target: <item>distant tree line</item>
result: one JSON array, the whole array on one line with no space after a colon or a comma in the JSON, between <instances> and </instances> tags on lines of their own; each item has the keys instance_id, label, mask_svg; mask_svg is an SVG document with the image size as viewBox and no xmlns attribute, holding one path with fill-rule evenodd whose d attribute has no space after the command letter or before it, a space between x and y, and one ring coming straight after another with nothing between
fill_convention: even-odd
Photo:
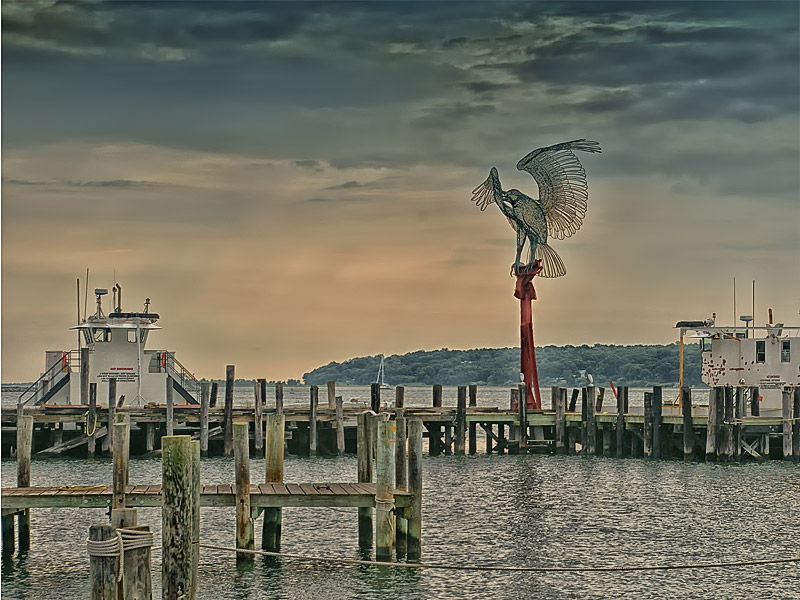
<instances>
[{"instance_id":1,"label":"distant tree line","mask_svg":"<svg viewBox=\"0 0 800 600\"><path fill-rule=\"evenodd\" d=\"M596 385L607 385L610 380L617 385L641 386L658 385L677 385L679 381L679 345L675 343L667 345L640 345L626 346L616 345L546 346L535 349L540 385L545 386L557 385L576 386L586 384L585 372L591 374ZM466 385L471 384L494 385L513 385L519 382L519 348L453 350L445 349L431 351L420 351L384 357L385 382L394 385ZM380 355L349 359L343 363L333 362L304 374L303 379L306 384L324 385L329 379L344 385L368 385L376 380L380 359ZM700 375L701 367L699 344L684 345L684 385L703 386Z\"/></svg>"}]
</instances>

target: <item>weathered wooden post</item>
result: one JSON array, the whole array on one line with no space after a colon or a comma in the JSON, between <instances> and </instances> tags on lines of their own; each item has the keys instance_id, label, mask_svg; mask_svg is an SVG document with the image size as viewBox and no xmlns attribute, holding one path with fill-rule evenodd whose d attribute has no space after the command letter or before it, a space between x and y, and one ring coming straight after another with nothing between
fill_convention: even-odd
<instances>
[{"instance_id":1,"label":"weathered wooden post","mask_svg":"<svg viewBox=\"0 0 800 600\"><path fill-rule=\"evenodd\" d=\"M422 450L423 428L421 420L413 419L408 421L408 490L411 495L411 504L408 517L407 544L408 560L419 560L421 556L422 500Z\"/></svg>"},{"instance_id":2,"label":"weathered wooden post","mask_svg":"<svg viewBox=\"0 0 800 600\"><path fill-rule=\"evenodd\" d=\"M335 402L336 396L335 387L335 381L332 380L327 382L328 406L328 408L335 408Z\"/></svg>"},{"instance_id":3,"label":"weathered wooden post","mask_svg":"<svg viewBox=\"0 0 800 600\"><path fill-rule=\"evenodd\" d=\"M257 451L263 451L263 408L266 395L266 388L267 384L266 379L260 378L255 383L255 389L254 424L254 446Z\"/></svg>"},{"instance_id":4,"label":"weathered wooden post","mask_svg":"<svg viewBox=\"0 0 800 600\"><path fill-rule=\"evenodd\" d=\"M470 455L475 455L477 452L477 425L474 421L469 423L468 430L468 451ZM472 384L468 386L469 396L469 401L468 405L471 409L477 407L477 385Z\"/></svg>"},{"instance_id":5,"label":"weathered wooden post","mask_svg":"<svg viewBox=\"0 0 800 600\"><path fill-rule=\"evenodd\" d=\"M570 401L568 408L568 412L575 412L577 404L577 401L579 393L579 389L573 389Z\"/></svg>"},{"instance_id":6,"label":"weathered wooden post","mask_svg":"<svg viewBox=\"0 0 800 600\"><path fill-rule=\"evenodd\" d=\"M155 446L155 428L156 424L152 422L148 422L145 424L146 436L146 451L150 453L154 452Z\"/></svg>"},{"instance_id":7,"label":"weathered wooden post","mask_svg":"<svg viewBox=\"0 0 800 600\"><path fill-rule=\"evenodd\" d=\"M395 470L395 487L399 489L407 489L408 485L407 468L407 422L402 407L396 410L396 443ZM407 520L403 512L396 512L396 528L395 541L396 551L399 556L405 555L407 551Z\"/></svg>"},{"instance_id":8,"label":"weathered wooden post","mask_svg":"<svg viewBox=\"0 0 800 600\"><path fill-rule=\"evenodd\" d=\"M31 487L31 462L34 416L24 414L17 420L17 487ZM24 509L18 513L18 544L20 553L27 552L30 548L30 509Z\"/></svg>"},{"instance_id":9,"label":"weathered wooden post","mask_svg":"<svg viewBox=\"0 0 800 600\"><path fill-rule=\"evenodd\" d=\"M236 549L254 550L254 536L253 523L251 517L250 493L249 458L249 427L247 422L234 422L233 427L233 438L235 465L236 518ZM253 562L254 557L253 553L236 553L237 562Z\"/></svg>"},{"instance_id":10,"label":"weathered wooden post","mask_svg":"<svg viewBox=\"0 0 800 600\"><path fill-rule=\"evenodd\" d=\"M380 384L376 382L373 382L370 387L370 398L371 410L377 414L381 409Z\"/></svg>"},{"instance_id":11,"label":"weathered wooden post","mask_svg":"<svg viewBox=\"0 0 800 600\"><path fill-rule=\"evenodd\" d=\"M384 561L391 560L394 541L394 519L395 501L393 492L394 488L395 464L396 426L394 421L378 420L378 429L376 471L375 522L376 536L376 559Z\"/></svg>"},{"instance_id":12,"label":"weathered wooden post","mask_svg":"<svg viewBox=\"0 0 800 600\"><path fill-rule=\"evenodd\" d=\"M166 380L166 435L170 436L174 435L174 387L171 375L167 375Z\"/></svg>"},{"instance_id":13,"label":"weathered wooden post","mask_svg":"<svg viewBox=\"0 0 800 600\"><path fill-rule=\"evenodd\" d=\"M557 454L565 454L567 449L566 446L566 426L565 413L567 397L567 390L564 388L555 387L553 391L555 395L553 399L555 407L555 449Z\"/></svg>"},{"instance_id":14,"label":"weathered wooden post","mask_svg":"<svg viewBox=\"0 0 800 600\"><path fill-rule=\"evenodd\" d=\"M233 456L233 436L232 423L235 377L235 365L227 365L226 370L224 416L224 456Z\"/></svg>"},{"instance_id":15,"label":"weathered wooden post","mask_svg":"<svg viewBox=\"0 0 800 600\"><path fill-rule=\"evenodd\" d=\"M624 454L625 430L625 414L627 406L627 386L618 387L617 400L617 410L615 428L616 426L616 458L622 458Z\"/></svg>"},{"instance_id":16,"label":"weathered wooden post","mask_svg":"<svg viewBox=\"0 0 800 600\"><path fill-rule=\"evenodd\" d=\"M714 387L709 394L709 399L707 425L706 448L705 447L706 460L715 460L717 453L717 414L720 402L724 402L724 390L720 387Z\"/></svg>"},{"instance_id":17,"label":"weathered wooden post","mask_svg":"<svg viewBox=\"0 0 800 600\"><path fill-rule=\"evenodd\" d=\"M166 600L193 599L194 563L193 538L194 503L196 496L194 485L193 451L190 436L164 436L162 441L162 597Z\"/></svg>"},{"instance_id":18,"label":"weathered wooden post","mask_svg":"<svg viewBox=\"0 0 800 600\"><path fill-rule=\"evenodd\" d=\"M793 392L793 457L795 462L800 461L800 387L796 386Z\"/></svg>"},{"instance_id":19,"label":"weathered wooden post","mask_svg":"<svg viewBox=\"0 0 800 600\"><path fill-rule=\"evenodd\" d=\"M370 429L372 425L371 412L364 412L358 415L357 428L357 477L358 483L370 483L372 479L372 458ZM372 515L373 509L369 507L358 507L359 549L368 550L372 548L373 529Z\"/></svg>"},{"instance_id":20,"label":"weathered wooden post","mask_svg":"<svg viewBox=\"0 0 800 600\"><path fill-rule=\"evenodd\" d=\"M15 514L2 514L2 553L4 557L11 556L15 551L15 526L14 524Z\"/></svg>"},{"instance_id":21,"label":"weathered wooden post","mask_svg":"<svg viewBox=\"0 0 800 600\"><path fill-rule=\"evenodd\" d=\"M519 425L515 425L509 424L509 439L508 454L519 454L519 433L520 429ZM509 390L509 410L514 410L519 411L520 397L520 390L517 388L513 388ZM517 420L519 423L519 417L517 414ZM527 394L527 390L525 390L525 394ZM522 396L524 399L525 395Z\"/></svg>"},{"instance_id":22,"label":"weathered wooden post","mask_svg":"<svg viewBox=\"0 0 800 600\"><path fill-rule=\"evenodd\" d=\"M209 395L210 391L208 382L203 381L201 385L200 412L200 440L199 438L201 455L206 456L208 455L209 433L209 417L210 399Z\"/></svg>"},{"instance_id":23,"label":"weathered wooden post","mask_svg":"<svg viewBox=\"0 0 800 600\"><path fill-rule=\"evenodd\" d=\"M750 389L750 412L751 416L760 416L760 406L759 402L760 398L760 392L758 386L751 386Z\"/></svg>"},{"instance_id":24,"label":"weathered wooden post","mask_svg":"<svg viewBox=\"0 0 800 600\"><path fill-rule=\"evenodd\" d=\"M335 412L336 432L337 454L339 456L343 456L345 452L345 429L343 415L343 400L342 396L335 396Z\"/></svg>"},{"instance_id":25,"label":"weathered wooden post","mask_svg":"<svg viewBox=\"0 0 800 600\"><path fill-rule=\"evenodd\" d=\"M275 410L276 414L283 414L284 394L284 382L276 382L275 387L275 397L276 405Z\"/></svg>"},{"instance_id":26,"label":"weathered wooden post","mask_svg":"<svg viewBox=\"0 0 800 600\"><path fill-rule=\"evenodd\" d=\"M192 524L191 528L192 558L192 567L191 592L190 597L195 597L199 586L198 571L200 548L200 514L201 474L201 464L200 445L199 440L191 442L192 466Z\"/></svg>"},{"instance_id":27,"label":"weathered wooden post","mask_svg":"<svg viewBox=\"0 0 800 600\"><path fill-rule=\"evenodd\" d=\"M682 398L681 404L683 420L683 444L684 460L691 460L694 455L694 437L692 411L692 400L691 389L688 387L683 387L680 391Z\"/></svg>"},{"instance_id":28,"label":"weathered wooden post","mask_svg":"<svg viewBox=\"0 0 800 600\"><path fill-rule=\"evenodd\" d=\"M309 429L309 453L312 457L317 455L317 419L318 395L319 387L311 384L310 389Z\"/></svg>"},{"instance_id":29,"label":"weathered wooden post","mask_svg":"<svg viewBox=\"0 0 800 600\"><path fill-rule=\"evenodd\" d=\"M528 436L528 419L527 412L528 404L526 400L527 394L526 385L522 382L518 387L518 396L519 400L517 404L518 411L519 431L519 448L520 452L524 452L527 446Z\"/></svg>"},{"instance_id":30,"label":"weathered wooden post","mask_svg":"<svg viewBox=\"0 0 800 600\"><path fill-rule=\"evenodd\" d=\"M589 386L586 388L587 398L586 408L587 414L586 426L587 424L586 441L586 445L585 454L592 456L596 454L597 447L596 442L597 430L595 410L596 406L596 390L594 386Z\"/></svg>"},{"instance_id":31,"label":"weathered wooden post","mask_svg":"<svg viewBox=\"0 0 800 600\"><path fill-rule=\"evenodd\" d=\"M115 565L122 568L121 581L117 576L117 595L112 596L115 600L119 597L125 600L152 600L151 559L151 549L153 537L149 527L137 526L137 512L135 508L121 508L111 510L111 528L120 536L124 549L121 565Z\"/></svg>"},{"instance_id":32,"label":"weathered wooden post","mask_svg":"<svg viewBox=\"0 0 800 600\"><path fill-rule=\"evenodd\" d=\"M86 429L85 433L88 437L87 444L87 457L94 457L96 449L97 417L96 409L97 391L97 383L89 383L89 404L86 421Z\"/></svg>"},{"instance_id":33,"label":"weathered wooden post","mask_svg":"<svg viewBox=\"0 0 800 600\"><path fill-rule=\"evenodd\" d=\"M111 426L114 432L114 439L112 447L113 459L113 486L112 509L118 509L126 507L126 490L129 479L129 452L130 422L125 422L115 423Z\"/></svg>"},{"instance_id":34,"label":"weathered wooden post","mask_svg":"<svg viewBox=\"0 0 800 600\"><path fill-rule=\"evenodd\" d=\"M429 452L430 456L437 456L442 453L443 449L441 440L442 428L438 423L434 424L429 423L428 427L429 435ZM441 384L434 384L432 388L432 404L433 408L442 408L442 394L443 388Z\"/></svg>"},{"instance_id":35,"label":"weathered wooden post","mask_svg":"<svg viewBox=\"0 0 800 600\"><path fill-rule=\"evenodd\" d=\"M597 391L596 403L595 410L595 414L601 413L602 411L605 392L605 387L599 387Z\"/></svg>"},{"instance_id":36,"label":"weathered wooden post","mask_svg":"<svg viewBox=\"0 0 800 600\"><path fill-rule=\"evenodd\" d=\"M653 386L652 411L653 419L652 428L653 426L652 436L652 458L657 459L661 459L661 452L662 444L661 440L662 434L662 408L663 404L662 395L662 386Z\"/></svg>"},{"instance_id":37,"label":"weathered wooden post","mask_svg":"<svg viewBox=\"0 0 800 600\"><path fill-rule=\"evenodd\" d=\"M454 455L465 455L466 437L466 413L467 391L466 386L458 386L457 399L457 405L455 421L455 428Z\"/></svg>"},{"instance_id":38,"label":"weathered wooden post","mask_svg":"<svg viewBox=\"0 0 800 600\"><path fill-rule=\"evenodd\" d=\"M113 434L114 436L113 425L115 423L116 405L116 378L109 378L108 383L108 398L107 421L107 435L103 438L102 445L103 452L109 451L113 444Z\"/></svg>"},{"instance_id":39,"label":"weathered wooden post","mask_svg":"<svg viewBox=\"0 0 800 600\"><path fill-rule=\"evenodd\" d=\"M581 425L580 432L581 454L587 454L587 433L588 429L587 422L588 418L587 403L587 389L585 388L581 388Z\"/></svg>"},{"instance_id":40,"label":"weathered wooden post","mask_svg":"<svg viewBox=\"0 0 800 600\"><path fill-rule=\"evenodd\" d=\"M741 459L742 444L744 436L744 426L742 420L746 414L746 403L744 389L741 385L736 388L734 411L734 437L733 458L738 461Z\"/></svg>"},{"instance_id":41,"label":"weathered wooden post","mask_svg":"<svg viewBox=\"0 0 800 600\"><path fill-rule=\"evenodd\" d=\"M792 391L791 387L785 386L782 392L782 454L784 460L791 460L793 456L792 432L792 418L793 412Z\"/></svg>"},{"instance_id":42,"label":"weathered wooden post","mask_svg":"<svg viewBox=\"0 0 800 600\"><path fill-rule=\"evenodd\" d=\"M729 461L733 459L734 451L734 403L734 392L732 386L726 386L724 398L724 418L722 452L724 461Z\"/></svg>"},{"instance_id":43,"label":"weathered wooden post","mask_svg":"<svg viewBox=\"0 0 800 600\"><path fill-rule=\"evenodd\" d=\"M219 386L217 382L212 382L210 392L210 408L215 408L217 403L218 394L218 390Z\"/></svg>"},{"instance_id":44,"label":"weathered wooden post","mask_svg":"<svg viewBox=\"0 0 800 600\"><path fill-rule=\"evenodd\" d=\"M644 411L643 434L643 454L645 458L652 458L653 446L653 392L644 392Z\"/></svg>"},{"instance_id":45,"label":"weathered wooden post","mask_svg":"<svg viewBox=\"0 0 800 600\"><path fill-rule=\"evenodd\" d=\"M285 418L284 414L267 414L266 418L265 457L266 463L266 483L282 483L284 476L284 438ZM279 551L281 544L282 508L265 508L263 514L262 549L269 551Z\"/></svg>"},{"instance_id":46,"label":"weathered wooden post","mask_svg":"<svg viewBox=\"0 0 800 600\"><path fill-rule=\"evenodd\" d=\"M118 539L113 527L109 524L90 526L87 545L89 552L90 588L90 600L118 600Z\"/></svg>"},{"instance_id":47,"label":"weathered wooden post","mask_svg":"<svg viewBox=\"0 0 800 600\"><path fill-rule=\"evenodd\" d=\"M395 391L395 407L400 409L404 408L404 402L405 390L404 386L396 386Z\"/></svg>"}]
</instances>

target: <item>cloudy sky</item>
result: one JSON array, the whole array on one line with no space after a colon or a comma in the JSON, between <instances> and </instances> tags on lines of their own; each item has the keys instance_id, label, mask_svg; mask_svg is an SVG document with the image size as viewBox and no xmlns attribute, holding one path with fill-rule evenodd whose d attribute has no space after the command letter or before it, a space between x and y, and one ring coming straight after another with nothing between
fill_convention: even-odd
<instances>
[{"instance_id":1,"label":"cloudy sky","mask_svg":"<svg viewBox=\"0 0 800 600\"><path fill-rule=\"evenodd\" d=\"M768 306L787 324L800 324L800 100L797 2L425 2L317 3L235 2L2 1L2 381L32 380L43 368L43 350L75 347L76 281L90 268L90 288L123 285L125 310L140 310L148 296L164 327L150 345L171 350L198 376L223 377L226 364L235 364L240 377L295 378L320 365L357 356L428 349L517 346L519 315L509 271L515 248L514 233L498 210L478 211L469 194L496 165L503 185L537 197L536 182L513 166L533 148L577 138L598 140L604 153L579 155L589 180L589 209L582 229L572 238L552 243L567 267L566 277L538 281L534 315L536 344L667 343L676 340L675 321L719 315L725 323L733 319L732 281L736 277L739 315L752 312L752 279L757 280L756 321L764 323Z\"/></svg>"}]
</instances>

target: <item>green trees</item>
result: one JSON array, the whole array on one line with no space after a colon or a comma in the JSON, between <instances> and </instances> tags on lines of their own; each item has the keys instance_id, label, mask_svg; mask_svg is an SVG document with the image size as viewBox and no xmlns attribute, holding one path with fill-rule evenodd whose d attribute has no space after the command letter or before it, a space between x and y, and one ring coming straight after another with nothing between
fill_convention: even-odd
<instances>
[{"instance_id":1,"label":"green trees","mask_svg":"<svg viewBox=\"0 0 800 600\"><path fill-rule=\"evenodd\" d=\"M679 380L679 345L675 343L668 345L646 345L624 346L597 344L593 346L547 346L536 349L540 385L580 385L586 381L579 371L583 370L593 375L596 385L607 385L610 380L619 385L642 386L659 384L676 385ZM498 385L513 385L519 381L519 348L452 350L445 348L434 351L418 351L402 355L393 355L385 358L385 382L395 385L465 385L469 384ZM342 363L332 362L303 375L305 383L320 385L332 379L343 385L367 385L375 381L380 361L379 356L353 358ZM695 344L685 345L685 385L701 385L699 345Z\"/></svg>"}]
</instances>

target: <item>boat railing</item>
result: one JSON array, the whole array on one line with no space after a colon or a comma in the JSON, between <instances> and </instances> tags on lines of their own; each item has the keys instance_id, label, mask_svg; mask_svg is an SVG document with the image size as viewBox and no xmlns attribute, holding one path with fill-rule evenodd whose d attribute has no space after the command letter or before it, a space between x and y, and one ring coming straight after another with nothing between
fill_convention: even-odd
<instances>
[{"instance_id":1,"label":"boat railing","mask_svg":"<svg viewBox=\"0 0 800 600\"><path fill-rule=\"evenodd\" d=\"M18 405L23 407L32 403L36 403L46 395L50 389L71 372L74 367L80 369L80 352L76 350L67 351L63 352L61 358L57 360L35 381L21 393L18 399Z\"/></svg>"},{"instance_id":2,"label":"boat railing","mask_svg":"<svg viewBox=\"0 0 800 600\"><path fill-rule=\"evenodd\" d=\"M199 395L199 383L194 374L190 371L175 358L174 352L162 351L157 351L153 353L150 365L150 372L166 372L188 392L196 397Z\"/></svg>"}]
</instances>

